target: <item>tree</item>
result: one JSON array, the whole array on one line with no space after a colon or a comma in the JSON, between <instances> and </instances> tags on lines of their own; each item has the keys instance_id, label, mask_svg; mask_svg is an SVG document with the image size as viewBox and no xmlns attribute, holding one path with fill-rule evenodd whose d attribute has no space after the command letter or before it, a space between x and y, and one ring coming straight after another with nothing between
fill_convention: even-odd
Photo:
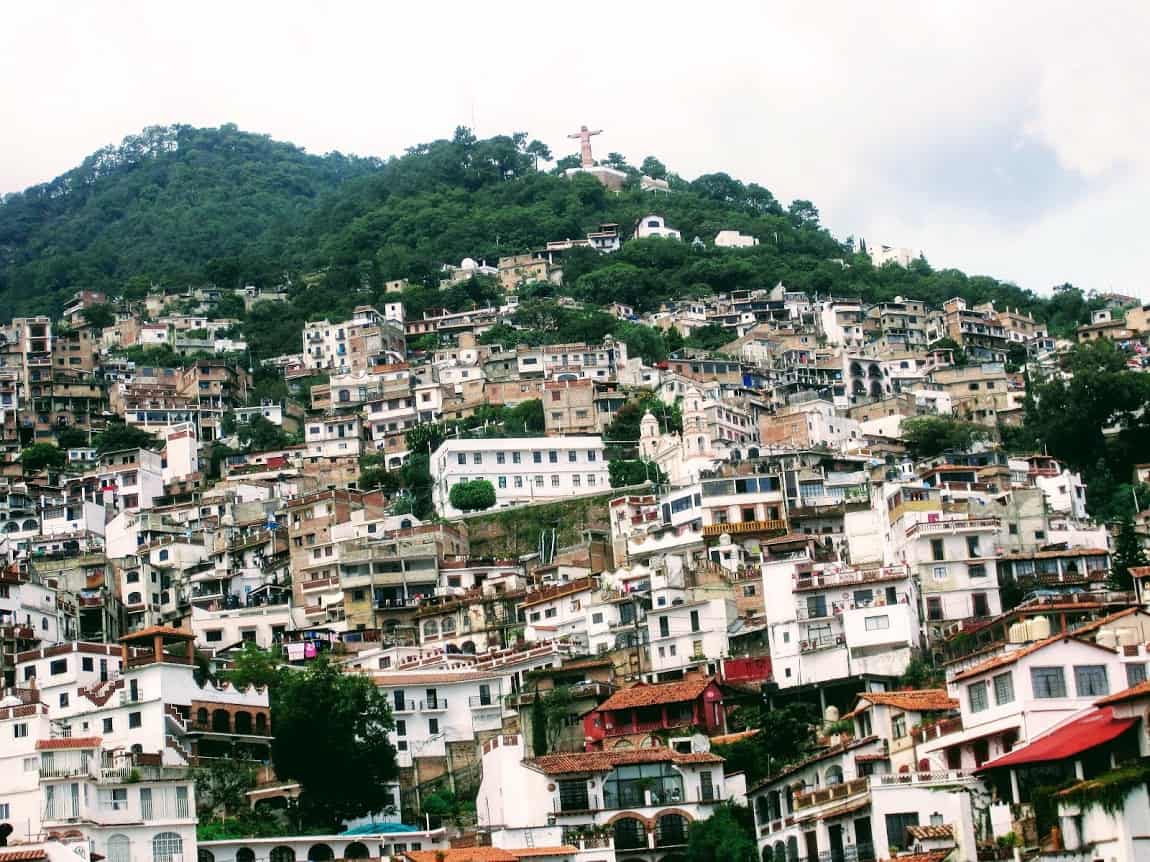
<instances>
[{"instance_id":1,"label":"tree","mask_svg":"<svg viewBox=\"0 0 1150 862\"><path fill-rule=\"evenodd\" d=\"M395 751L387 737L394 724L385 694L366 676L346 674L322 655L305 670L282 673L272 691L273 758L278 778L301 783L301 799L319 827L334 828L342 821L384 810L392 800L386 785L398 776Z\"/></svg>"},{"instance_id":2,"label":"tree","mask_svg":"<svg viewBox=\"0 0 1150 862\"><path fill-rule=\"evenodd\" d=\"M89 436L87 432L73 426L66 426L56 430L56 444L63 450L86 447L88 446Z\"/></svg>"},{"instance_id":3,"label":"tree","mask_svg":"<svg viewBox=\"0 0 1150 862\"><path fill-rule=\"evenodd\" d=\"M727 771L744 770L749 785L761 780L802 759L811 751L815 744L819 718L818 709L808 703L796 702L777 709L751 707L742 709L739 717L744 725L759 730L756 734L729 745L714 747L715 752L725 758Z\"/></svg>"},{"instance_id":4,"label":"tree","mask_svg":"<svg viewBox=\"0 0 1150 862\"><path fill-rule=\"evenodd\" d=\"M666 484L668 480L666 475L654 462L642 460L613 459L608 464L610 483L612 488L639 485L649 482L657 484Z\"/></svg>"},{"instance_id":5,"label":"tree","mask_svg":"<svg viewBox=\"0 0 1150 862\"><path fill-rule=\"evenodd\" d=\"M539 161L550 161L552 157L551 149L538 140L532 140L526 147L525 152L534 158L535 169L538 171Z\"/></svg>"},{"instance_id":6,"label":"tree","mask_svg":"<svg viewBox=\"0 0 1150 862\"><path fill-rule=\"evenodd\" d=\"M566 686L559 686L547 692L542 698L542 716L545 729L548 750L554 750L558 744L571 714L573 699L570 689Z\"/></svg>"},{"instance_id":7,"label":"tree","mask_svg":"<svg viewBox=\"0 0 1150 862\"><path fill-rule=\"evenodd\" d=\"M664 179L668 173L665 164L655 157L648 155L642 162L640 168L641 173L654 179Z\"/></svg>"},{"instance_id":8,"label":"tree","mask_svg":"<svg viewBox=\"0 0 1150 862\"><path fill-rule=\"evenodd\" d=\"M81 309L81 314L87 326L97 329L102 329L106 327L114 325L116 321L116 315L114 310L109 304L95 304Z\"/></svg>"},{"instance_id":9,"label":"tree","mask_svg":"<svg viewBox=\"0 0 1150 862\"><path fill-rule=\"evenodd\" d=\"M625 171L629 167L625 158L622 154L615 152L609 152L603 164L616 170Z\"/></svg>"},{"instance_id":10,"label":"tree","mask_svg":"<svg viewBox=\"0 0 1150 862\"><path fill-rule=\"evenodd\" d=\"M548 738L545 713L543 705L543 695L537 688L534 693L530 715L532 747L532 756L537 757L545 756L548 751Z\"/></svg>"},{"instance_id":11,"label":"tree","mask_svg":"<svg viewBox=\"0 0 1150 862\"><path fill-rule=\"evenodd\" d=\"M248 451L259 452L281 449L291 444L291 440L288 434L282 428L261 415L256 414L251 416L247 422L238 426L237 431L240 442Z\"/></svg>"},{"instance_id":12,"label":"tree","mask_svg":"<svg viewBox=\"0 0 1150 862\"><path fill-rule=\"evenodd\" d=\"M479 511L491 508L496 502L496 495L494 487L490 481L483 479L468 481L462 481L453 486L450 491L449 497L451 505L462 512Z\"/></svg>"},{"instance_id":13,"label":"tree","mask_svg":"<svg viewBox=\"0 0 1150 862\"><path fill-rule=\"evenodd\" d=\"M245 811L248 806L246 793L256 786L256 772L253 766L241 760L230 758L212 758L209 765L196 768L194 774L197 810L203 820L218 814L225 818Z\"/></svg>"},{"instance_id":14,"label":"tree","mask_svg":"<svg viewBox=\"0 0 1150 862\"><path fill-rule=\"evenodd\" d=\"M735 339L734 333L718 324L709 324L694 329L684 341L685 346L695 348L709 352L717 351L721 348Z\"/></svg>"},{"instance_id":15,"label":"tree","mask_svg":"<svg viewBox=\"0 0 1150 862\"><path fill-rule=\"evenodd\" d=\"M507 430L517 432L522 429L526 432L543 433L545 429L545 421L543 405L541 399L531 399L521 402L505 411L504 425Z\"/></svg>"},{"instance_id":16,"label":"tree","mask_svg":"<svg viewBox=\"0 0 1150 862\"><path fill-rule=\"evenodd\" d=\"M904 419L900 425L902 440L912 456L917 459L933 457L947 451L968 451L975 440L987 436L987 431L974 424L943 416L920 416Z\"/></svg>"},{"instance_id":17,"label":"tree","mask_svg":"<svg viewBox=\"0 0 1150 862\"><path fill-rule=\"evenodd\" d=\"M689 826L687 854L688 862L759 862L752 815L746 807L726 803L716 808L709 818L693 821Z\"/></svg>"},{"instance_id":18,"label":"tree","mask_svg":"<svg viewBox=\"0 0 1150 862\"><path fill-rule=\"evenodd\" d=\"M21 451L20 462L25 472L35 472L46 469L59 470L63 468L67 462L66 453L55 445L48 443L37 443Z\"/></svg>"},{"instance_id":19,"label":"tree","mask_svg":"<svg viewBox=\"0 0 1150 862\"><path fill-rule=\"evenodd\" d=\"M1133 590L1133 577L1130 572L1132 568L1149 565L1141 539L1136 530L1133 517L1127 515L1121 519L1116 539L1111 574L1111 583L1116 590Z\"/></svg>"},{"instance_id":20,"label":"tree","mask_svg":"<svg viewBox=\"0 0 1150 862\"><path fill-rule=\"evenodd\" d=\"M151 449L159 449L160 441L153 435L139 428L121 423L114 423L110 422L104 430L94 438L95 447L100 455L109 452L140 448Z\"/></svg>"},{"instance_id":21,"label":"tree","mask_svg":"<svg viewBox=\"0 0 1150 862\"><path fill-rule=\"evenodd\" d=\"M277 647L270 651L263 649L251 642L246 642L243 648L232 659L232 666L221 674L221 678L239 689L243 689L253 685L264 688L272 686L278 681L282 666L282 658Z\"/></svg>"}]
</instances>

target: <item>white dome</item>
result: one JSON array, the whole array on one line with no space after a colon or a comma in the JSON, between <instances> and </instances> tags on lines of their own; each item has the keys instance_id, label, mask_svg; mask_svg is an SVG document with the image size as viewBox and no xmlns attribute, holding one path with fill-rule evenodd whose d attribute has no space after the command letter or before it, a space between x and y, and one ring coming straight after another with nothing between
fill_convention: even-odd
<instances>
[{"instance_id":1,"label":"white dome","mask_svg":"<svg viewBox=\"0 0 1150 862\"><path fill-rule=\"evenodd\" d=\"M462 260L460 268L464 270L474 270L478 268L478 265L474 259L467 257Z\"/></svg>"}]
</instances>

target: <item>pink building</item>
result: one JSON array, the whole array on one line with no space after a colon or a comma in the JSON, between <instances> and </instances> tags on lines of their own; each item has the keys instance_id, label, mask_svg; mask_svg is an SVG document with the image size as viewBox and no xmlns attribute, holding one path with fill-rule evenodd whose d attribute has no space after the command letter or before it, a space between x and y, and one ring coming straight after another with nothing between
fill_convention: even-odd
<instances>
[{"instance_id":1,"label":"pink building","mask_svg":"<svg viewBox=\"0 0 1150 862\"><path fill-rule=\"evenodd\" d=\"M661 743L650 739L652 732L670 730L688 733L695 727L710 735L724 733L726 725L721 690L714 680L706 677L698 677L669 683L648 685L641 683L617 692L583 718L587 751L656 745Z\"/></svg>"}]
</instances>

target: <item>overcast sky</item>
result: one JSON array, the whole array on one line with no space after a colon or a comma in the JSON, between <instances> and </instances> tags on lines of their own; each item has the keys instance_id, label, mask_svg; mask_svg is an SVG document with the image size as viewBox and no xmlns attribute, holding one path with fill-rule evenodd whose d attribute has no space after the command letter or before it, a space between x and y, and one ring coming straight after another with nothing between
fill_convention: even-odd
<instances>
[{"instance_id":1,"label":"overcast sky","mask_svg":"<svg viewBox=\"0 0 1150 862\"><path fill-rule=\"evenodd\" d=\"M579 3L299 2L96 3L6 0L0 12L0 192L14 191L59 175L96 149L152 124L236 125L307 147L385 157L470 124L480 136L525 130L562 155L576 149L564 136L584 123L605 131L593 141L597 156L618 150L633 163L652 153L686 178L718 170L764 185L782 200L811 199L834 234L923 250L932 264L999 276L1044 293L1057 282L1150 296L1144 284L1150 256L1145 217L1150 174L1150 2L939 2Z\"/></svg>"}]
</instances>

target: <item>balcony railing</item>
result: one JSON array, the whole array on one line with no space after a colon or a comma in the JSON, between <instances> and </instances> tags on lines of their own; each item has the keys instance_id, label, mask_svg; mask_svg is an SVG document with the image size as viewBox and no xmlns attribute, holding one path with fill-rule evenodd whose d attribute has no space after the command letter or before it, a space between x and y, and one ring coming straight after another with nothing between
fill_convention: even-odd
<instances>
[{"instance_id":1,"label":"balcony railing","mask_svg":"<svg viewBox=\"0 0 1150 862\"><path fill-rule=\"evenodd\" d=\"M447 711L447 699L439 698L424 701L420 701L420 711L426 712L443 711Z\"/></svg>"},{"instance_id":2,"label":"balcony railing","mask_svg":"<svg viewBox=\"0 0 1150 862\"><path fill-rule=\"evenodd\" d=\"M879 568L817 574L806 577L799 577L794 580L794 589L798 591L813 590L902 579L908 577L907 569L902 566L888 566Z\"/></svg>"},{"instance_id":3,"label":"balcony railing","mask_svg":"<svg viewBox=\"0 0 1150 862\"><path fill-rule=\"evenodd\" d=\"M474 710L495 709L501 709L500 698L493 696L474 695L469 697L469 707Z\"/></svg>"},{"instance_id":4,"label":"balcony railing","mask_svg":"<svg viewBox=\"0 0 1150 862\"><path fill-rule=\"evenodd\" d=\"M725 533L732 535L761 532L787 532L787 521L780 519L772 519L770 520L759 520L720 524L704 525L703 532L704 537L718 536Z\"/></svg>"},{"instance_id":5,"label":"balcony railing","mask_svg":"<svg viewBox=\"0 0 1150 862\"><path fill-rule=\"evenodd\" d=\"M864 777L817 789L804 793L795 793L794 798L794 807L796 811L833 801L845 799L868 791L869 787L868 779Z\"/></svg>"},{"instance_id":6,"label":"balcony railing","mask_svg":"<svg viewBox=\"0 0 1150 862\"><path fill-rule=\"evenodd\" d=\"M812 639L800 640L800 652L807 653L844 646L846 638L842 635L826 635Z\"/></svg>"},{"instance_id":7,"label":"balcony railing","mask_svg":"<svg viewBox=\"0 0 1150 862\"><path fill-rule=\"evenodd\" d=\"M917 744L931 739L936 739L949 734L959 732L964 728L960 717L939 720L932 724L915 728L911 732L912 738Z\"/></svg>"},{"instance_id":8,"label":"balcony railing","mask_svg":"<svg viewBox=\"0 0 1150 862\"><path fill-rule=\"evenodd\" d=\"M1000 519L996 517L984 517L980 518L968 518L921 522L912 525L906 529L906 536L910 538L920 535L930 535L954 533L968 531L975 531L998 530L1000 526Z\"/></svg>"}]
</instances>

